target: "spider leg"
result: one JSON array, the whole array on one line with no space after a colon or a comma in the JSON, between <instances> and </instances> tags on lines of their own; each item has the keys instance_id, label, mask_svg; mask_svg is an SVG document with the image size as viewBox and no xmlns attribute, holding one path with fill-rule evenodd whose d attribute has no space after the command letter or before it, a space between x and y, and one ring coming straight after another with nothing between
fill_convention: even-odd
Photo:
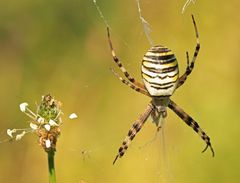
<instances>
[{"instance_id":1,"label":"spider leg","mask_svg":"<svg viewBox=\"0 0 240 183\"><path fill-rule=\"evenodd\" d=\"M209 146L212 152L212 156L214 157L214 151L211 145L210 139L208 135L203 131L195 120L186 113L179 107L178 107L176 103L174 103L171 99L168 106L168 107L176 113L181 119L197 133L201 136L200 137L204 140L207 145L205 149L201 152L205 152Z\"/></svg>"},{"instance_id":2,"label":"spider leg","mask_svg":"<svg viewBox=\"0 0 240 183\"><path fill-rule=\"evenodd\" d=\"M194 53L192 60L189 66L189 59L188 52L186 52L187 58L187 67L184 74L179 78L179 82L178 83L177 88L184 84L184 83L186 80L188 76L189 75L190 75L194 67L195 61L198 55L200 49L200 45L199 36L195 20L193 15L192 14L192 18L194 26L196 37L196 42L197 42Z\"/></svg>"},{"instance_id":3,"label":"spider leg","mask_svg":"<svg viewBox=\"0 0 240 183\"><path fill-rule=\"evenodd\" d=\"M114 50L113 45L111 40L109 27L107 27L107 30L108 40L111 51L112 56L114 61L118 66L120 69L124 74L127 79L132 83L137 86L141 88L144 88L144 85L143 84L136 81L128 72L122 64L121 62L116 55Z\"/></svg>"},{"instance_id":4,"label":"spider leg","mask_svg":"<svg viewBox=\"0 0 240 183\"><path fill-rule=\"evenodd\" d=\"M115 72L113 68L110 68L112 72L120 81L128 86L134 90L143 94L147 96L150 96L146 89L139 86L135 86L135 85L129 82L128 81L121 77Z\"/></svg>"},{"instance_id":5,"label":"spider leg","mask_svg":"<svg viewBox=\"0 0 240 183\"><path fill-rule=\"evenodd\" d=\"M122 157L125 153L129 146L129 145L134 138L137 133L139 132L146 121L154 108L153 104L151 103L150 103L145 110L139 117L135 122L129 131L128 134L122 144L116 157L113 162L114 165L117 159Z\"/></svg>"}]
</instances>

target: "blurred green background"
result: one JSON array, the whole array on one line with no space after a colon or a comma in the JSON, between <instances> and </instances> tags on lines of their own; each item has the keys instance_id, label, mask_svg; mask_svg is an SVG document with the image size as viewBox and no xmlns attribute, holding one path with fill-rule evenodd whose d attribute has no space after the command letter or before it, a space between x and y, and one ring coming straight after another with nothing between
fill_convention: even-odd
<instances>
[{"instance_id":1,"label":"blurred green background","mask_svg":"<svg viewBox=\"0 0 240 183\"><path fill-rule=\"evenodd\" d=\"M183 87L176 91L172 99L191 115L210 136L216 155L213 159L209 150L202 155L201 150L205 147L205 143L173 113L169 110L165 128L164 140L160 137L149 143L154 136L156 129L149 119L143 129L137 136L124 157L118 160L114 167L112 164L119 147L132 124L148 103L150 99L132 90L116 79L108 68L113 67L120 73L118 69L113 63L107 41L106 28L95 7L91 0L54 0L50 1L42 0L0 1L0 111L1 121L0 126L1 140L6 139L6 129L28 127L28 119L19 109L19 103L28 102L33 111L36 107L36 102L40 101L42 95L50 93L63 103L64 123L61 129L61 136L58 141L56 159L57 182L62 183L68 182L79 183L82 179L87 183L126 183L135 182L141 183L174 182L183 183L238 182L240 165L239 142L240 119L239 115L240 63L240 16L239 11L240 1L232 0L224 3L216 0L208 1L196 1L195 5L191 4L182 16L181 9L186 0L142 0L141 4L144 18L150 23L152 30L152 37L155 43L166 45L174 51L178 59L181 73L185 70L186 64L185 51L188 50L192 56L196 42L190 14L194 13L200 35L201 49L193 72ZM141 80L140 71L141 59L150 46L145 36L139 19L135 0L110 1L104 0L97 0L98 4L111 27L112 38L117 54L127 68L137 79ZM18 142L0 144L0 182L37 183L48 182L47 165L47 156L38 144L36 135L30 133ZM72 112L78 113L79 119L72 121L67 116Z\"/></svg>"}]
</instances>

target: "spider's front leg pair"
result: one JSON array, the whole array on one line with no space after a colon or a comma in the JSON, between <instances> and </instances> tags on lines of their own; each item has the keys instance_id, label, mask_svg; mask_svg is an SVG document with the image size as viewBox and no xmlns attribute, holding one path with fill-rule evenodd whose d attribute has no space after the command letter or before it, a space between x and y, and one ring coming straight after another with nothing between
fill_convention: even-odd
<instances>
[{"instance_id":1,"label":"spider's front leg pair","mask_svg":"<svg viewBox=\"0 0 240 183\"><path fill-rule=\"evenodd\" d=\"M109 27L107 27L107 32L109 45L111 50L112 57L114 61L123 73L127 79L128 80L126 80L118 75L114 70L112 67L111 70L116 77L123 83L127 85L131 88L138 92L139 92L147 96L150 96L147 91L143 84L139 82L136 81L129 73L125 68L116 55L114 50L113 47L111 40L110 34Z\"/></svg>"},{"instance_id":2,"label":"spider's front leg pair","mask_svg":"<svg viewBox=\"0 0 240 183\"><path fill-rule=\"evenodd\" d=\"M187 67L184 74L179 78L177 88L184 84L184 83L186 80L188 76L189 75L190 75L194 67L195 61L198 55L200 49L200 45L199 36L195 20L193 15L192 14L192 18L194 26L196 38L197 43L195 49L193 57L191 62L189 65L189 55L187 51L186 53L187 63Z\"/></svg>"}]
</instances>

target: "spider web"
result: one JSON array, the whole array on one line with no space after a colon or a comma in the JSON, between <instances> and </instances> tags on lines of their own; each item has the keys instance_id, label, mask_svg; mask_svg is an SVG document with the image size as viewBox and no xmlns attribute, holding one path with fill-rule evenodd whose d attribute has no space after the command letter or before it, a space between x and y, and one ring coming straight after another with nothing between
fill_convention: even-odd
<instances>
[{"instance_id":1,"label":"spider web","mask_svg":"<svg viewBox=\"0 0 240 183\"><path fill-rule=\"evenodd\" d=\"M184 13L186 9L190 4L192 2L194 5L196 2L196 0L187 0L183 6L182 11L182 15Z\"/></svg>"},{"instance_id":2,"label":"spider web","mask_svg":"<svg viewBox=\"0 0 240 183\"><path fill-rule=\"evenodd\" d=\"M159 156L158 157L158 162L156 167L156 171L158 176L157 177L157 183L160 182L175 182L173 178L174 178L172 173L171 168L169 161L169 156L168 156L166 143L164 129L164 124L166 119L162 119L164 120L161 128L157 135L158 135L157 140L158 140L158 144L157 144L160 149L159 151L161 152Z\"/></svg>"},{"instance_id":3,"label":"spider web","mask_svg":"<svg viewBox=\"0 0 240 183\"><path fill-rule=\"evenodd\" d=\"M147 141L144 145L140 146L139 145L139 149L144 150L144 159L147 160L153 158L156 160L155 169L155 179L157 180L153 181L157 183L162 182L175 182L173 177L169 160L168 152L165 137L165 123L167 118L164 118L160 117L159 124L160 128L156 131L154 136L151 140ZM152 119L148 119L149 121ZM156 151L155 153L152 151Z\"/></svg>"},{"instance_id":4,"label":"spider web","mask_svg":"<svg viewBox=\"0 0 240 183\"><path fill-rule=\"evenodd\" d=\"M107 20L106 19L103 14L99 6L98 5L96 0L93 0L93 2L100 16L100 17L103 21L107 28L108 26L110 29L110 27Z\"/></svg>"},{"instance_id":5,"label":"spider web","mask_svg":"<svg viewBox=\"0 0 240 183\"><path fill-rule=\"evenodd\" d=\"M108 27L111 31L113 30L109 23L108 22L106 18L101 10L100 6L98 5L97 0L92 0L94 4L94 5L96 8L98 12L100 17L103 21L103 22L107 28ZM129 50L130 48L130 46L129 48L128 43L119 36L117 34L117 36L123 43Z\"/></svg>"}]
</instances>

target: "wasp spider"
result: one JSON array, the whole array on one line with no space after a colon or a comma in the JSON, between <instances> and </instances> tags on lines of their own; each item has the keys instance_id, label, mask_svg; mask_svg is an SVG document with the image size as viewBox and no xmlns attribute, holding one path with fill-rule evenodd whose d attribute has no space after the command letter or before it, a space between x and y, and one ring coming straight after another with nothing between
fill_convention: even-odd
<instances>
[{"instance_id":1,"label":"wasp spider","mask_svg":"<svg viewBox=\"0 0 240 183\"><path fill-rule=\"evenodd\" d=\"M129 145L134 138L136 134L140 131L142 127L151 114L153 121L157 125L158 129L162 127L159 123L160 118L164 119L167 115L167 106L173 111L204 140L206 144L206 148L202 152L206 151L209 146L212 152L212 156L214 156L214 151L211 145L210 139L208 135L202 130L196 121L185 112L174 102L170 98L170 97L178 87L182 86L186 80L193 70L195 61L197 57L200 47L198 32L196 24L192 14L192 19L195 31L197 44L195 50L191 63L189 63L189 57L188 52L186 52L187 62L187 66L184 74L179 77L179 72L177 59L170 49L164 46L160 45L154 46L150 48L144 56L142 61L142 65L141 72L144 84L137 82L128 72L117 57L113 48L110 36L109 28L107 28L108 38L109 43L113 59L125 76L127 78L125 79L121 77L112 69L113 73L119 78L121 82L127 85L136 91L148 96L152 99L143 113L139 117L135 122L129 131L119 150L119 151L113 163L114 164L118 158L122 157L126 151Z\"/></svg>"}]
</instances>

